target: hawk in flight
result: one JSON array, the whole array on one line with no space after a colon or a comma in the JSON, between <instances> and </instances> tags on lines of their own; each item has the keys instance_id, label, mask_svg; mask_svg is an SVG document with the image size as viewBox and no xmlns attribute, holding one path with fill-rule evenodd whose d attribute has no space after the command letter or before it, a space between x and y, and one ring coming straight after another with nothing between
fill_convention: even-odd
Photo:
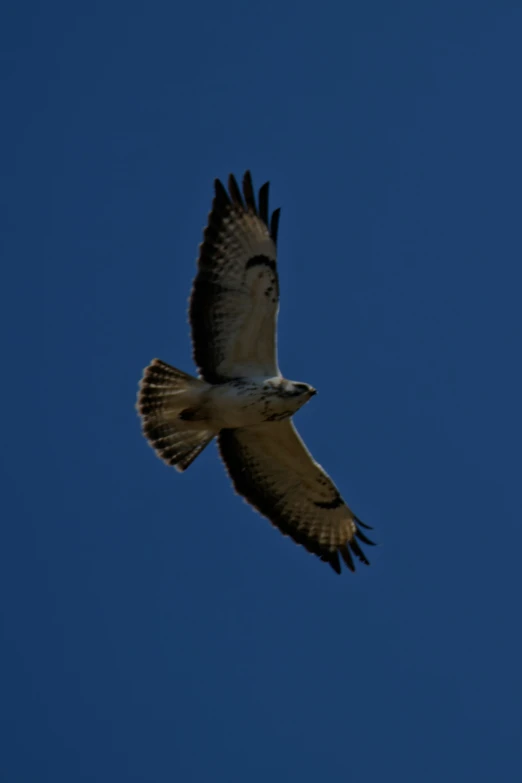
<instances>
[{"instance_id":1,"label":"hawk in flight","mask_svg":"<svg viewBox=\"0 0 522 783\"><path fill-rule=\"evenodd\" d=\"M215 195L199 253L198 268L189 302L194 358L200 374L198 379L156 359L145 369L137 399L144 434L163 461L183 472L216 436L220 453L237 492L286 535L341 573L340 557L353 572L353 556L368 565L359 543L372 544L360 528L368 528L352 512L327 474L312 457L296 431L291 418L316 392L309 384L285 380L279 371L276 347L276 326L279 301L276 249L280 209L269 214L267 182L260 188L257 201L249 171L244 174L242 193L233 175L229 176L228 191L219 180L215 180Z\"/></svg>"}]
</instances>

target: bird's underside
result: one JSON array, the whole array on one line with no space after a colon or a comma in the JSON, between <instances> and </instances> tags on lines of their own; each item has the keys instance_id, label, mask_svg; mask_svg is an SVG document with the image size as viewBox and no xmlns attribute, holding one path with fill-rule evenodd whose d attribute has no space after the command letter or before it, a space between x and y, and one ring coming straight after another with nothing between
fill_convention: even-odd
<instances>
[{"instance_id":1,"label":"bird's underside","mask_svg":"<svg viewBox=\"0 0 522 783\"><path fill-rule=\"evenodd\" d=\"M145 369L137 402L145 436L161 458L183 472L215 436L218 441L219 450L236 491L283 533L341 573L340 559L354 571L353 557L369 564L358 542L373 544L360 529L367 527L353 514L324 470L313 459L295 429L290 417L316 393L309 385L285 380L278 369L276 346L276 327L279 298L276 250L279 210L269 215L267 182L260 190L256 201L249 171L244 176L242 193L231 174L227 191L218 179L215 183L215 195L200 251L190 303L190 315L194 356L201 377L195 378L156 359Z\"/></svg>"}]
</instances>

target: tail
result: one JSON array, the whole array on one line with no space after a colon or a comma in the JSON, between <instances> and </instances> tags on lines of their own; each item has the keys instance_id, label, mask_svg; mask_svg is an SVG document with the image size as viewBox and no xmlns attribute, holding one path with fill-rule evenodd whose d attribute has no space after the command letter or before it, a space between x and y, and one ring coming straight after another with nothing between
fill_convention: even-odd
<instances>
[{"instance_id":1,"label":"tail","mask_svg":"<svg viewBox=\"0 0 522 783\"><path fill-rule=\"evenodd\" d=\"M137 407L142 420L143 433L157 453L165 462L180 471L184 471L210 442L217 433L208 428L208 422L198 419L197 415L202 393L209 387L206 383L183 372L155 358L145 370L140 385Z\"/></svg>"}]
</instances>

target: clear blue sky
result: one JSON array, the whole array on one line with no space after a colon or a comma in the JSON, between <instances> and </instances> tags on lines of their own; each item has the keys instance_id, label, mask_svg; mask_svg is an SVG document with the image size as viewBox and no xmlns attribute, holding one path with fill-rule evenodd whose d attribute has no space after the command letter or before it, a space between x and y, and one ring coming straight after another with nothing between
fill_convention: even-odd
<instances>
[{"instance_id":1,"label":"clear blue sky","mask_svg":"<svg viewBox=\"0 0 522 783\"><path fill-rule=\"evenodd\" d=\"M522 779L521 476L521 416L522 4L516 1L225 2L20 2L2 10L2 168L3 493L0 552L2 780L8 783L168 783L299 781L508 783ZM300 433L358 515L375 529L371 566L340 577L280 534L235 496L213 446L182 476L161 464L143 439L133 405L142 369L155 355L189 371L193 370L186 305L215 178L248 168L258 186L269 178L273 207L281 205L279 353L283 373L316 386L320 394L295 417Z\"/></svg>"}]
</instances>

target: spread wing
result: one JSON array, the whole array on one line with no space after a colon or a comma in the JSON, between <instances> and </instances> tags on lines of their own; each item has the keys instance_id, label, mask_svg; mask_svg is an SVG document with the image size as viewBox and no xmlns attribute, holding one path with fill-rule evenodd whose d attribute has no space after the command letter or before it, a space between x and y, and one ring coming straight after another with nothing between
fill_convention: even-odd
<instances>
[{"instance_id":1,"label":"spread wing","mask_svg":"<svg viewBox=\"0 0 522 783\"><path fill-rule=\"evenodd\" d=\"M351 552L364 564L369 562L360 547L357 538L367 544L374 544L361 532L360 527L367 527L353 513L343 500L334 484L308 451L290 419L252 427L221 431L219 437L220 452L236 490L241 495L285 534L330 565L337 573L341 572L339 553L350 570L355 571Z\"/></svg>"},{"instance_id":2,"label":"spread wing","mask_svg":"<svg viewBox=\"0 0 522 783\"><path fill-rule=\"evenodd\" d=\"M239 377L278 375L276 343L276 326L279 301L279 290L276 263L276 250L279 210L274 211L269 223L268 196L269 183L261 186L257 205L250 173L246 172L241 193L234 177L230 174L228 194L220 180L215 180L215 196L199 254L197 275L194 281L190 304L190 317L195 362L203 378L210 383L217 383Z\"/></svg>"}]
</instances>

